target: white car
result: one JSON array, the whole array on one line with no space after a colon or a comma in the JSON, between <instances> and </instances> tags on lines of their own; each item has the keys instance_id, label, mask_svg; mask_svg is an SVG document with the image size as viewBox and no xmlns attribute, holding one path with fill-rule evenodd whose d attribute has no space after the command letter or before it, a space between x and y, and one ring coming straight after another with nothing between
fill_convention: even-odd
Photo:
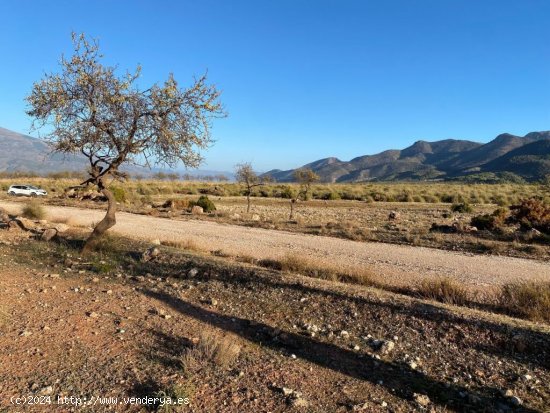
<instances>
[{"instance_id":1,"label":"white car","mask_svg":"<svg viewBox=\"0 0 550 413\"><path fill-rule=\"evenodd\" d=\"M40 188L30 185L11 185L8 190L8 194L12 196L27 196L34 197L43 196L47 196L47 192Z\"/></svg>"}]
</instances>

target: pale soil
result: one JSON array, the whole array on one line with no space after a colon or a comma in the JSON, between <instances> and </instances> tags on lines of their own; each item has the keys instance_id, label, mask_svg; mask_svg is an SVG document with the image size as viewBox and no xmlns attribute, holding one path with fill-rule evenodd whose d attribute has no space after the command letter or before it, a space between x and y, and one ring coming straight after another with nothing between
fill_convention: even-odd
<instances>
[{"instance_id":1,"label":"pale soil","mask_svg":"<svg viewBox=\"0 0 550 413\"><path fill-rule=\"evenodd\" d=\"M419 279L446 276L451 277L473 287L480 288L496 286L512 281L523 280L550 280L550 263L517 258L466 254L427 248L378 243L360 242L335 238L323 237L195 220L182 221L123 213L119 213L113 231L121 235L143 240L180 241L191 240L200 247L210 251L220 250L227 254L249 256L259 259L270 258L279 258L292 254L339 266L343 269L357 267L372 269L373 273L384 282L397 285L410 283ZM63 207L45 206L50 219L65 218L78 225L88 225L101 220L103 211ZM16 215L22 204L10 202L0 202L0 206Z\"/></svg>"}]
</instances>

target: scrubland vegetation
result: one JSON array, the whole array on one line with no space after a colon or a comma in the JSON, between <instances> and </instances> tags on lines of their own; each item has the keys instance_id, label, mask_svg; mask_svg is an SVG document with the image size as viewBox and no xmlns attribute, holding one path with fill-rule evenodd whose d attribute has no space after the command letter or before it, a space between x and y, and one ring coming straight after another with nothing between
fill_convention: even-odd
<instances>
[{"instance_id":1,"label":"scrubland vegetation","mask_svg":"<svg viewBox=\"0 0 550 413\"><path fill-rule=\"evenodd\" d=\"M508 205L516 203L521 199L539 195L550 197L550 190L546 184L472 184L447 182L412 183L375 183L353 184L311 184L311 200L351 200L367 202L439 203L459 204L466 203L477 205L489 204ZM169 180L140 180L132 179L123 184L117 183L113 187L123 188L129 202L147 202L151 199L163 198L168 196L207 195L218 197L226 197L245 196L246 188L240 183ZM82 181L72 178L13 177L0 179L0 188L4 193L13 181L22 181L40 186L54 194L62 194L66 188L77 185ZM298 188L298 184L267 183L251 190L251 197L262 198L275 198L290 199L292 191Z\"/></svg>"},{"instance_id":2,"label":"scrubland vegetation","mask_svg":"<svg viewBox=\"0 0 550 413\"><path fill-rule=\"evenodd\" d=\"M250 213L246 198L249 188L238 183L224 183L159 180L130 180L124 183L114 182L110 187L118 203L118 209L134 213L177 219L204 219L241 225L344 238L360 241L378 241L474 252L546 259L550 253L548 230L550 194L548 186L543 184L489 184L421 183L313 184L308 187L308 202L297 196L304 188L298 184L263 183L251 190ZM87 189L67 192L67 188L77 187L80 182L72 178L20 178L19 180L43 187L51 194L43 202L59 205L71 205L92 208L104 208L101 194ZM2 198L8 198L4 192L15 179L1 179ZM203 214L191 214L194 206L201 206Z\"/></svg>"}]
</instances>

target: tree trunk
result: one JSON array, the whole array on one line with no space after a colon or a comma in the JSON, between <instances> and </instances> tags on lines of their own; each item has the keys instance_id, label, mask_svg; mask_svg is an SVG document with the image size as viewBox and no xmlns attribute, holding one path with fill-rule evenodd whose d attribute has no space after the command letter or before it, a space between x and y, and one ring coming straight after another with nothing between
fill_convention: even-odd
<instances>
[{"instance_id":1,"label":"tree trunk","mask_svg":"<svg viewBox=\"0 0 550 413\"><path fill-rule=\"evenodd\" d=\"M295 199L291 199L290 202L290 213L289 220L292 220L294 217L294 209Z\"/></svg>"},{"instance_id":2,"label":"tree trunk","mask_svg":"<svg viewBox=\"0 0 550 413\"><path fill-rule=\"evenodd\" d=\"M247 194L247 213L251 212L250 211L250 195L251 191L249 190Z\"/></svg>"},{"instance_id":3,"label":"tree trunk","mask_svg":"<svg viewBox=\"0 0 550 413\"><path fill-rule=\"evenodd\" d=\"M108 206L107 211L105 216L95 227L92 233L86 241L82 251L83 254L86 254L90 252L105 233L105 232L116 224L116 201L114 196L112 192L103 186L102 183L98 185L102 194L107 198L108 202Z\"/></svg>"}]
</instances>

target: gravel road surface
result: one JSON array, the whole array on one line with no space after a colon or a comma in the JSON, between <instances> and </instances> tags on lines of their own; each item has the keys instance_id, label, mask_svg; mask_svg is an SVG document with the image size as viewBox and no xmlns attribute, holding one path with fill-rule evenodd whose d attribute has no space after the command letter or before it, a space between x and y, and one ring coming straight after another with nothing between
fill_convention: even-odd
<instances>
[{"instance_id":1,"label":"gravel road surface","mask_svg":"<svg viewBox=\"0 0 550 413\"><path fill-rule=\"evenodd\" d=\"M336 238L293 233L210 222L192 219L184 220L173 220L119 212L117 216L117 223L112 231L124 236L144 240L179 241L192 240L200 247L210 251L219 250L232 255L245 255L257 258L280 258L290 253L339 266L343 269L353 267L369 267L385 281L396 285L409 283L422 278L445 276L453 277L475 288L497 286L513 280L543 280L550 281L550 263L517 258L468 254L421 247L354 241ZM100 220L105 213L100 210L93 210L68 207L45 206L50 218L70 218L75 224L89 225ZM23 204L16 202L0 202L1 207L14 214L19 212Z\"/></svg>"}]
</instances>

